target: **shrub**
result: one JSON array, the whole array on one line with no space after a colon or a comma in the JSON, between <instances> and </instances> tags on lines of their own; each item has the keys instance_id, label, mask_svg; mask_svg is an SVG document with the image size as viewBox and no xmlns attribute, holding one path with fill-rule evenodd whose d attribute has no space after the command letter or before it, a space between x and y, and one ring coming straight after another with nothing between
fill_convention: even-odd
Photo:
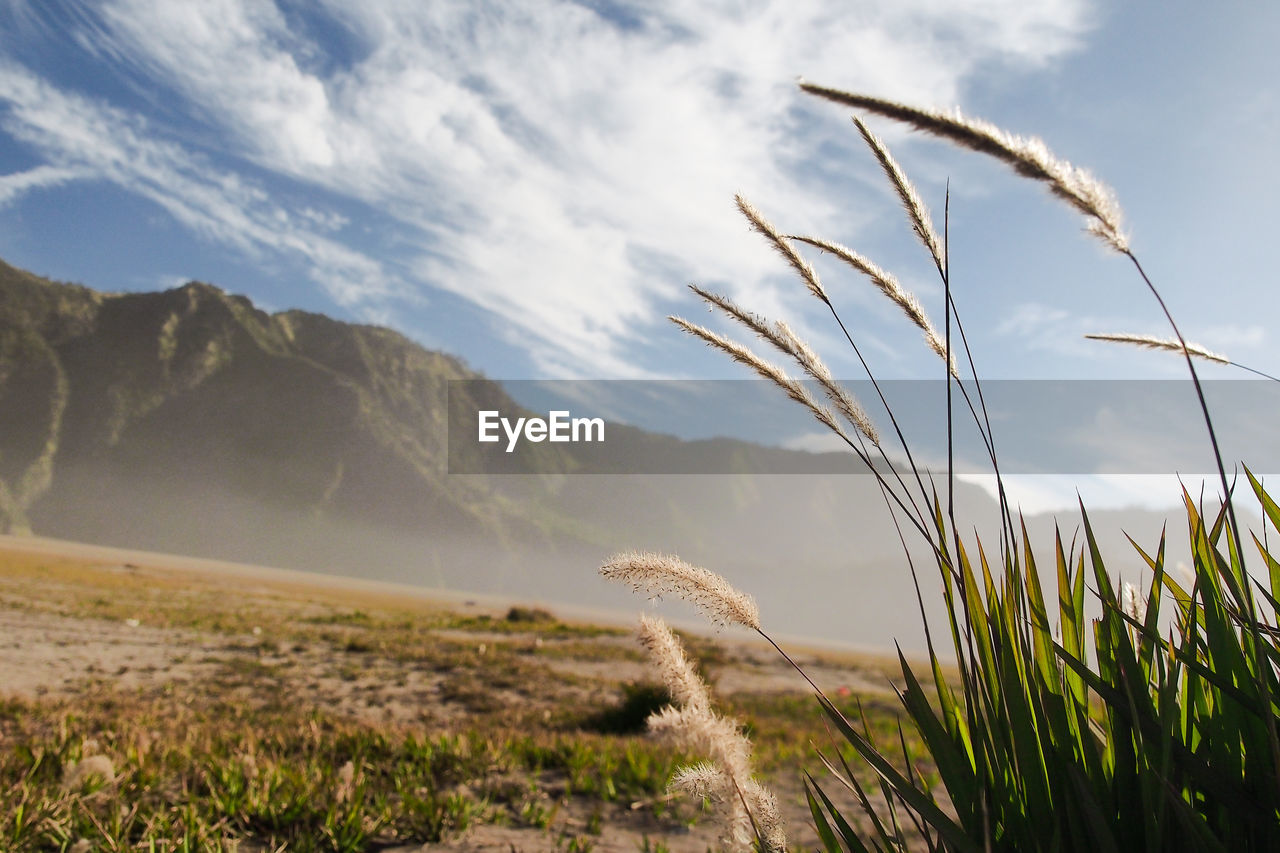
<instances>
[{"instance_id":1,"label":"shrub","mask_svg":"<svg viewBox=\"0 0 1280 853\"><path fill-rule=\"evenodd\" d=\"M545 609L536 607L511 606L505 617L506 621L512 623L532 623L537 624L555 622L555 618L553 614Z\"/></svg>"},{"instance_id":2,"label":"shrub","mask_svg":"<svg viewBox=\"0 0 1280 853\"><path fill-rule=\"evenodd\" d=\"M664 685L647 682L626 682L621 687L622 695L617 704L608 707L588 717L583 724L583 728L604 734L635 734L644 731L648 718L673 702L671 693Z\"/></svg>"}]
</instances>

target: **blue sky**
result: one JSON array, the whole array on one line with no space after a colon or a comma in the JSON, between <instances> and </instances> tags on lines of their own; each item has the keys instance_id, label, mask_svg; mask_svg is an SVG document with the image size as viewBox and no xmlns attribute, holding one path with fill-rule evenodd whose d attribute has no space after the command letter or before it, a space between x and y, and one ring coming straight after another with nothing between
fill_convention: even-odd
<instances>
[{"instance_id":1,"label":"blue sky","mask_svg":"<svg viewBox=\"0 0 1280 853\"><path fill-rule=\"evenodd\" d=\"M742 192L784 231L818 234L854 247L896 273L940 322L941 287L844 110L799 93L796 78L937 107L956 106L1014 132L1036 136L1116 189L1136 250L1192 339L1257 368L1280 374L1273 230L1280 217L1280 106L1274 61L1280 6L1248 3L1099 4L1076 0L880 0L876 2L533 2L286 0L0 0L0 258L42 274L110 290L154 290L198 278L247 295L266 309L297 307L394 327L427 346L451 351L494 378L734 378L742 373L665 323L672 311L715 323L682 286L696 281L772 318L787 319L841 375L860 376L823 312L733 209L733 193ZM1177 359L1080 339L1086 331L1168 332L1131 266L1084 233L1079 216L997 165L872 119L937 216L950 180L952 281L982 375L994 378L1179 378ZM939 365L909 325L865 283L817 258L815 262L880 377L933 377Z\"/></svg>"}]
</instances>

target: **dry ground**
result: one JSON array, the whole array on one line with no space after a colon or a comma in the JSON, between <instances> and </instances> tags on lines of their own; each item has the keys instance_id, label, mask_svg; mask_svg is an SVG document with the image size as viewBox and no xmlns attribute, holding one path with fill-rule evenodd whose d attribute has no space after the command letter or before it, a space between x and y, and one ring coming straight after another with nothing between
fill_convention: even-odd
<instances>
[{"instance_id":1,"label":"dry ground","mask_svg":"<svg viewBox=\"0 0 1280 853\"><path fill-rule=\"evenodd\" d=\"M558 608L524 607L494 599L437 595L391 585L0 536L0 700L11 701L10 715L0 720L0 750L11 751L70 718L106 729L80 736L78 758L98 750L109 754L121 779L131 756L121 730L149 714L190 720L182 725L264 728L307 714L383 738L454 736L492 740L495 757L449 789L470 810L440 831L441 840L426 845L409 830L381 829L351 849L701 851L715 846L716 827L698 804L670 801L650 779L614 784L609 756L655 755L655 766L635 773L666 773L671 759L641 734L611 733L608 713L621 707L627 686L646 683L652 677L628 630ZM759 767L779 794L794 844L814 842L798 774L804 766L817 773L808 743L824 740L820 715L795 672L766 647L723 637L688 637L692 653L702 660L726 709L746 721L757 745ZM888 707L888 659L801 650L796 658L829 695L860 694L874 707ZM582 768L503 757L515 737L557 754L584 755ZM216 827L227 847L263 850L263 829L248 819ZM0 796L18 797L14 780L0 778ZM64 844L32 843L29 849L73 849L76 838ZM143 738L170 736L155 722ZM94 796L129 796L109 785ZM646 783L658 792L637 795Z\"/></svg>"}]
</instances>

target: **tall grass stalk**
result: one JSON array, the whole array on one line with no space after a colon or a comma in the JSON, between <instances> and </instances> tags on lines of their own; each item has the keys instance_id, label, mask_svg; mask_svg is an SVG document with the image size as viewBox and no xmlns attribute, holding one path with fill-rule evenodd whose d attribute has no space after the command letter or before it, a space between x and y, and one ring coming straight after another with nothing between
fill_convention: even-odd
<instances>
[{"instance_id":1,"label":"tall grass stalk","mask_svg":"<svg viewBox=\"0 0 1280 853\"><path fill-rule=\"evenodd\" d=\"M1130 333L1094 333L1083 336L1087 339L1127 344L1155 350L1179 352L1183 352L1183 345L1176 340L1149 335ZM1185 349L1191 355L1205 360L1236 367L1274 381L1280 381L1279 378L1239 363L1222 354L1211 351L1198 344L1186 342Z\"/></svg>"},{"instance_id":2,"label":"tall grass stalk","mask_svg":"<svg viewBox=\"0 0 1280 853\"><path fill-rule=\"evenodd\" d=\"M968 851L1280 850L1280 627L1280 561L1268 545L1267 526L1280 533L1280 507L1248 467L1243 470L1263 516L1262 535L1249 533L1266 581L1253 577L1210 411L1191 357L1236 363L1187 342L1131 248L1113 192L1089 173L1055 156L1040 140L1017 136L984 122L801 82L802 90L842 105L878 114L999 159L1086 215L1090 230L1131 262L1174 331L1173 340L1129 335L1091 336L1182 353L1192 378L1218 468L1221 503L1207 509L1182 492L1193 577L1188 585L1166 571L1166 534L1150 548L1129 540L1152 579L1145 589L1115 583L1083 504L1079 507L1084 539L1066 546L1056 531L1049 565L1040 565L1024 524L1011 516L1000 480L1001 544L992 556L977 538L966 539L955 525L951 455L953 389L965 399L999 479L998 450L954 297L946 224L940 239L920 197L888 150L859 117L854 122L896 191L944 286L946 314L941 336L892 276L851 249L815 237L786 237L740 197L738 206L829 310L884 402L876 377L797 243L830 252L867 277L912 319L947 365L948 470L946 502L915 461L890 408L889 419L908 462L905 480L877 440L868 447L860 430L852 440L830 413L818 416L870 467L900 536L925 630L929 658L922 669L899 654L901 681L895 688L906 719L887 743L866 722L846 717L800 669L830 720L836 740L823 759L829 778L806 777L811 816L826 851L926 849ZM901 521L931 546L957 675L950 676L926 615L920 579ZM786 328L696 288L697 293L795 360L813 377L834 385L818 358ZM659 575L645 583L617 568L628 555L605 566L605 573L653 591L673 591L700 603L715 618L747 625L787 655L766 633L753 602L749 618L733 618L702 586ZM708 331L676 319L677 323L769 377L810 410L822 408ZM953 323L968 359L976 401L959 377L953 354ZM876 773L878 791L864 784L849 765L849 750ZM691 791L709 784L711 769L695 768L678 778ZM929 758L937 777L915 771L916 758ZM854 798L847 803L832 789L832 779ZM683 578L719 577L700 568ZM1041 572L1055 578L1046 591Z\"/></svg>"},{"instance_id":3,"label":"tall grass stalk","mask_svg":"<svg viewBox=\"0 0 1280 853\"><path fill-rule=\"evenodd\" d=\"M732 847L744 847L754 838L761 850L783 852L786 848L786 839L774 794L752 777L750 744L739 724L712 711L709 691L684 652L682 644L662 620L641 617L639 639L649 651L675 702L648 717L648 729L683 749L707 756L711 760L683 768L673 779L672 787L708 799L720 806L725 818L722 840ZM758 620L742 606L751 600L711 573L668 558L632 554L615 557L616 577L627 576L640 586L654 592L674 587L726 620L759 628Z\"/></svg>"}]
</instances>

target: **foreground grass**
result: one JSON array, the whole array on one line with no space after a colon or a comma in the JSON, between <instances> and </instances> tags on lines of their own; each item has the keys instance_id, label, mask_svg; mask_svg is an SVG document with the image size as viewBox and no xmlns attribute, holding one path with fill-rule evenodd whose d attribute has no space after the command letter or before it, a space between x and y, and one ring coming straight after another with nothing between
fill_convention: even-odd
<instances>
[{"instance_id":1,"label":"foreground grass","mask_svg":"<svg viewBox=\"0 0 1280 853\"><path fill-rule=\"evenodd\" d=\"M55 702L9 701L0 706L6 741L16 744L0 762L7 806L2 835L7 849L64 849L84 838L106 849L133 849L156 841L173 850L229 849L246 838L273 850L285 845L294 850L365 850L375 843L438 841L479 821L550 828L563 801L577 798L603 814L605 804L647 800L659 818L666 807L660 796L674 758L638 740L597 735L471 730L427 735L382 729L337 718L316 709L298 711L283 697L278 706L252 708L215 700L201 706L192 697L128 696L108 691Z\"/></svg>"},{"instance_id":2,"label":"foreground grass","mask_svg":"<svg viewBox=\"0 0 1280 853\"><path fill-rule=\"evenodd\" d=\"M15 616L88 626L106 647L115 639L168 649L167 661L140 669L108 659L72 680L0 699L0 850L378 850L446 840L487 827L525 829L537 849L589 850L618 830L639 850L698 837L702 805L668 799L664 791L674 767L690 760L644 737L641 722L664 696L645 681L603 679L591 672L625 666L644 672L627 631L561 622L545 611L520 607L504 613L459 612L370 594L246 581L230 590L226 581L145 568L0 552L0 601ZM821 710L798 692L754 691L725 696L727 710L743 720L758 745L759 766L802 807L796 758L828 740ZM688 640L714 666L733 666L731 652L702 637ZM891 727L894 719L883 699L867 698L869 716Z\"/></svg>"}]
</instances>

